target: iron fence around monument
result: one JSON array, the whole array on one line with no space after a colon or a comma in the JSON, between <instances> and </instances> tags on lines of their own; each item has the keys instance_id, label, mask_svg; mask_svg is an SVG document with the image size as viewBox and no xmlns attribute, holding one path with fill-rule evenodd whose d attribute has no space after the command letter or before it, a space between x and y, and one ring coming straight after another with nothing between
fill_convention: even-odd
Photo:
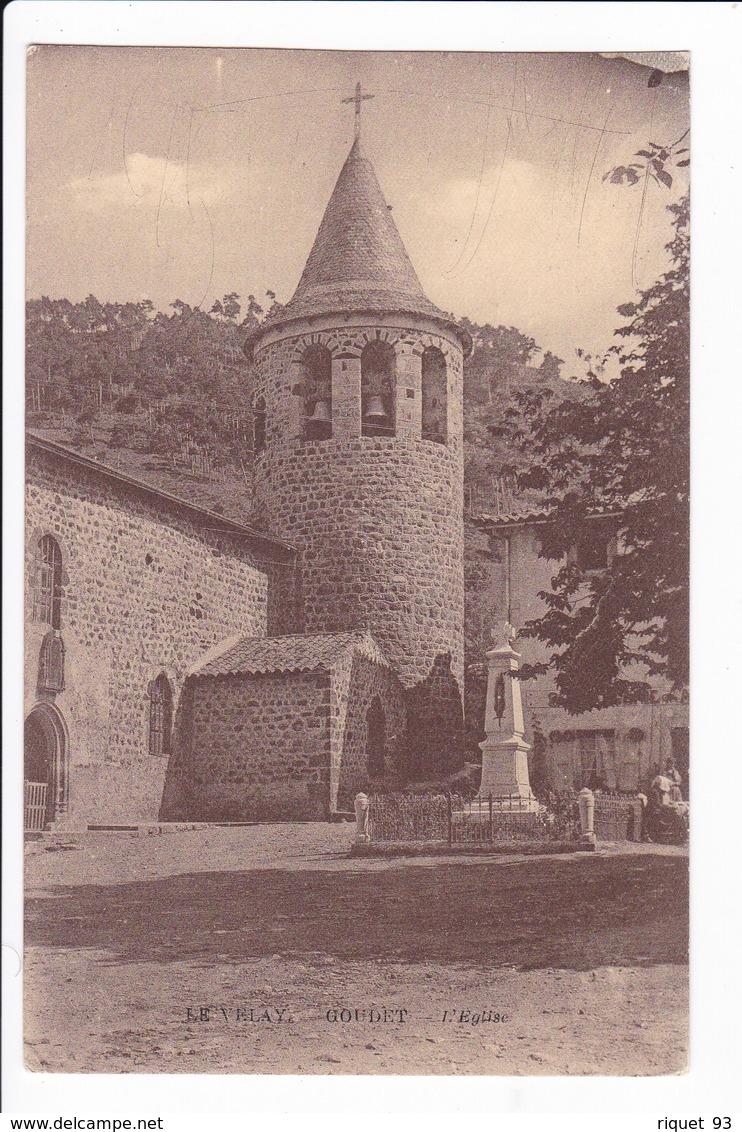
<instances>
[{"instance_id":1,"label":"iron fence around monument","mask_svg":"<svg viewBox=\"0 0 742 1132\"><path fill-rule=\"evenodd\" d=\"M594 818L594 829L598 841L642 841L643 805L637 796L622 796L602 795L598 793L595 795Z\"/></svg>"},{"instance_id":2,"label":"iron fence around monument","mask_svg":"<svg viewBox=\"0 0 742 1132\"><path fill-rule=\"evenodd\" d=\"M452 845L481 845L511 842L577 841L579 837L579 816L576 803L568 799L553 810L539 805L534 811L533 803L517 795L491 796L471 800L454 793L433 794L394 794L372 795L369 800L369 835L372 843L437 842Z\"/></svg>"}]
</instances>

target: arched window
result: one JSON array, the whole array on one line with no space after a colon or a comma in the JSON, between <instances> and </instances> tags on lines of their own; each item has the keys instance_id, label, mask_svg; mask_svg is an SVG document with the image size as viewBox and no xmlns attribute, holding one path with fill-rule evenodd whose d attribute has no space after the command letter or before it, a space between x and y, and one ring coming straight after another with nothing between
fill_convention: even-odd
<instances>
[{"instance_id":1,"label":"arched window","mask_svg":"<svg viewBox=\"0 0 742 1132\"><path fill-rule=\"evenodd\" d=\"M52 536L46 535L39 540L37 551L37 562L33 613L34 619L47 623L55 629L61 628L62 559L58 543Z\"/></svg>"},{"instance_id":2,"label":"arched window","mask_svg":"<svg viewBox=\"0 0 742 1132\"><path fill-rule=\"evenodd\" d=\"M260 397L255 400L253 411L253 445L254 453L257 454L265 450L266 438L266 409L264 397Z\"/></svg>"},{"instance_id":3,"label":"arched window","mask_svg":"<svg viewBox=\"0 0 742 1132\"><path fill-rule=\"evenodd\" d=\"M64 690L64 662L65 648L59 631L51 630L46 635L42 643L39 660L38 683L39 690L54 692L60 692Z\"/></svg>"},{"instance_id":4,"label":"arched window","mask_svg":"<svg viewBox=\"0 0 742 1132\"><path fill-rule=\"evenodd\" d=\"M381 777L385 771L386 721L380 699L377 695L372 700L367 713L367 739L366 743L367 769L370 777Z\"/></svg>"},{"instance_id":5,"label":"arched window","mask_svg":"<svg viewBox=\"0 0 742 1132\"><path fill-rule=\"evenodd\" d=\"M445 355L436 347L429 347L422 354L422 438L446 444L447 436L447 375Z\"/></svg>"},{"instance_id":6,"label":"arched window","mask_svg":"<svg viewBox=\"0 0 742 1132\"><path fill-rule=\"evenodd\" d=\"M328 348L320 344L313 344L308 347L302 356L302 381L304 412L304 438L308 440L325 439L332 437L332 358Z\"/></svg>"},{"instance_id":7,"label":"arched window","mask_svg":"<svg viewBox=\"0 0 742 1132\"><path fill-rule=\"evenodd\" d=\"M165 756L171 754L172 714L172 690L169 682L165 674L161 673L151 684L149 689L150 701L149 726L149 753L153 756Z\"/></svg>"},{"instance_id":8,"label":"arched window","mask_svg":"<svg viewBox=\"0 0 742 1132\"><path fill-rule=\"evenodd\" d=\"M388 342L377 341L366 344L361 354L361 380L362 436L394 436L396 432L395 388L396 384L396 358L394 349Z\"/></svg>"}]
</instances>

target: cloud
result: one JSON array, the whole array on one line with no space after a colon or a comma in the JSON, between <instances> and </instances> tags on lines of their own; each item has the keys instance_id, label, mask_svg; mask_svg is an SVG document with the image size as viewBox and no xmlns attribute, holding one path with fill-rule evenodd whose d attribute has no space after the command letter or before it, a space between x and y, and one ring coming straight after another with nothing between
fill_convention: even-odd
<instances>
[{"instance_id":1,"label":"cloud","mask_svg":"<svg viewBox=\"0 0 742 1132\"><path fill-rule=\"evenodd\" d=\"M634 298L637 286L648 286L667 265L663 246L672 233L666 207L673 198L660 186L651 185L639 226L641 193L603 183L601 174L609 158L601 157L594 168L584 159L573 168L570 159L550 166L509 158L486 167L479 192L476 180L456 177L438 194L422 194L415 204L425 219L425 239L417 228L411 254L431 298L446 309L466 313L477 321L504 322L534 335L543 345L566 357L577 345L600 350L611 344L617 322L616 306Z\"/></svg>"},{"instance_id":2,"label":"cloud","mask_svg":"<svg viewBox=\"0 0 742 1132\"><path fill-rule=\"evenodd\" d=\"M210 208L233 195L237 172L234 167L192 162L166 161L165 157L151 157L141 153L134 153L126 156L125 167L118 172L87 178L76 178L67 183L66 188L79 208L89 212L104 213L121 210L136 200L150 199L159 202L162 197L163 206L184 210L202 201Z\"/></svg>"}]
</instances>

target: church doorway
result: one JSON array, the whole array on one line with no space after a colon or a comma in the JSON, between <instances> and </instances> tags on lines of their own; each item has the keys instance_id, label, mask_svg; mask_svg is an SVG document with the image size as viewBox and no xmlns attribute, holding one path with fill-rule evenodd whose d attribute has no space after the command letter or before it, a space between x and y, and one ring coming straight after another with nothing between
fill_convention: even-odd
<instances>
[{"instance_id":1,"label":"church doorway","mask_svg":"<svg viewBox=\"0 0 742 1132\"><path fill-rule=\"evenodd\" d=\"M68 803L68 767L66 730L62 716L52 704L40 704L35 707L26 720L24 736L24 755L25 803L24 826L29 831L41 831L67 812Z\"/></svg>"},{"instance_id":2,"label":"church doorway","mask_svg":"<svg viewBox=\"0 0 742 1132\"><path fill-rule=\"evenodd\" d=\"M385 768L386 720L380 699L377 695L371 702L367 714L367 740L366 744L367 770L370 777L377 778L384 775Z\"/></svg>"}]
</instances>

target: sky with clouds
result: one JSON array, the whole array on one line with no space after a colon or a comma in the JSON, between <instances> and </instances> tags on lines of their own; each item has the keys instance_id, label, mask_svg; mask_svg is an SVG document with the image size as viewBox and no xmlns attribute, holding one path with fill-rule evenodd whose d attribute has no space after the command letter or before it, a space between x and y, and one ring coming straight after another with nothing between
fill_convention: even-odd
<instances>
[{"instance_id":1,"label":"sky with clouds","mask_svg":"<svg viewBox=\"0 0 742 1132\"><path fill-rule=\"evenodd\" d=\"M670 190L650 182L642 210L642 190L603 182L606 170L629 161L646 142L672 143L688 126L688 72L667 73L658 85L647 86L652 67L596 54L387 53L46 46L32 49L28 57L27 294L122 301L147 297L163 309L176 298L206 307L229 290L261 297L270 288L285 302L293 292L353 135L352 107L343 103L359 80L375 98L363 104L363 140L425 291L441 308L477 321L514 325L569 361L578 346L595 353L610 346L618 307L663 271L670 228L666 207L686 186L678 177Z\"/></svg>"}]
</instances>

